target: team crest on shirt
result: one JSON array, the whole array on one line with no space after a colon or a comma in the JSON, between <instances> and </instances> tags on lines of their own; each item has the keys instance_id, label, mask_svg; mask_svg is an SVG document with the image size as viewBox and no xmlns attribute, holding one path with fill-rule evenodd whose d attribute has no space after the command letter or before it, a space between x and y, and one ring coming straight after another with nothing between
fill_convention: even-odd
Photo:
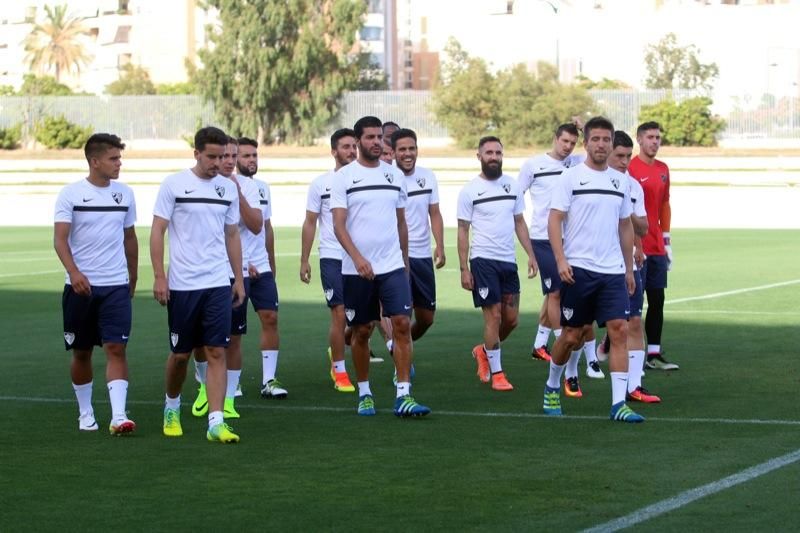
<instances>
[{"instance_id":1,"label":"team crest on shirt","mask_svg":"<svg viewBox=\"0 0 800 533\"><path fill-rule=\"evenodd\" d=\"M263 188L259 188L259 194L261 199L265 199L266 195L266 190Z\"/></svg>"},{"instance_id":2,"label":"team crest on shirt","mask_svg":"<svg viewBox=\"0 0 800 533\"><path fill-rule=\"evenodd\" d=\"M665 183L666 183L667 179L667 176L664 174L662 174L661 177L662 182Z\"/></svg>"},{"instance_id":3,"label":"team crest on shirt","mask_svg":"<svg viewBox=\"0 0 800 533\"><path fill-rule=\"evenodd\" d=\"M223 198L225 194L225 187L220 185L216 185L215 188L216 193L217 193L220 198Z\"/></svg>"},{"instance_id":4,"label":"team crest on shirt","mask_svg":"<svg viewBox=\"0 0 800 533\"><path fill-rule=\"evenodd\" d=\"M488 295L489 291L489 287L481 287L478 289L478 293L481 298L485 300Z\"/></svg>"},{"instance_id":5,"label":"team crest on shirt","mask_svg":"<svg viewBox=\"0 0 800 533\"><path fill-rule=\"evenodd\" d=\"M619 189L620 183L619 179L615 177L611 177L610 179L612 184L615 188L615 189Z\"/></svg>"},{"instance_id":6,"label":"team crest on shirt","mask_svg":"<svg viewBox=\"0 0 800 533\"><path fill-rule=\"evenodd\" d=\"M347 320L352 322L356 314L354 309L347 309L346 308L345 313Z\"/></svg>"},{"instance_id":7,"label":"team crest on shirt","mask_svg":"<svg viewBox=\"0 0 800 533\"><path fill-rule=\"evenodd\" d=\"M426 181L424 177L418 177L417 179L416 177L416 182L420 188L424 188Z\"/></svg>"},{"instance_id":8,"label":"team crest on shirt","mask_svg":"<svg viewBox=\"0 0 800 533\"><path fill-rule=\"evenodd\" d=\"M550 289L552 285L552 279L549 277L544 279L544 284L547 289Z\"/></svg>"},{"instance_id":9,"label":"team crest on shirt","mask_svg":"<svg viewBox=\"0 0 800 533\"><path fill-rule=\"evenodd\" d=\"M507 194L510 193L511 188L511 184L510 183L506 183L502 185L503 189Z\"/></svg>"},{"instance_id":10,"label":"team crest on shirt","mask_svg":"<svg viewBox=\"0 0 800 533\"><path fill-rule=\"evenodd\" d=\"M561 309L564 316L567 320L571 319L573 315L573 310L574 309L565 307Z\"/></svg>"},{"instance_id":11,"label":"team crest on shirt","mask_svg":"<svg viewBox=\"0 0 800 533\"><path fill-rule=\"evenodd\" d=\"M64 332L64 338L67 344L67 345L71 346L73 343L75 339L75 334L72 332Z\"/></svg>"},{"instance_id":12,"label":"team crest on shirt","mask_svg":"<svg viewBox=\"0 0 800 533\"><path fill-rule=\"evenodd\" d=\"M170 334L170 338L173 349L174 348L176 347L179 339L179 335L178 334L173 332L173 333Z\"/></svg>"},{"instance_id":13,"label":"team crest on shirt","mask_svg":"<svg viewBox=\"0 0 800 533\"><path fill-rule=\"evenodd\" d=\"M324 290L324 294L327 301L330 301L333 295L334 291L332 288L328 288Z\"/></svg>"},{"instance_id":14,"label":"team crest on shirt","mask_svg":"<svg viewBox=\"0 0 800 533\"><path fill-rule=\"evenodd\" d=\"M389 172L384 172L384 176L385 178L390 184L393 183L393 174Z\"/></svg>"},{"instance_id":15,"label":"team crest on shirt","mask_svg":"<svg viewBox=\"0 0 800 533\"><path fill-rule=\"evenodd\" d=\"M112 199L118 204L120 204L123 198L123 196L121 192L116 192L112 193Z\"/></svg>"}]
</instances>

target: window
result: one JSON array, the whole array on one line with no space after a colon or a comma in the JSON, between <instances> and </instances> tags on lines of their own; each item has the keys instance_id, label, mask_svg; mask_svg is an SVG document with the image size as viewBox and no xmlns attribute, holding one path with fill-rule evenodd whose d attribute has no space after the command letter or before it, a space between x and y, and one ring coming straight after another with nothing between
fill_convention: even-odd
<instances>
[{"instance_id":1,"label":"window","mask_svg":"<svg viewBox=\"0 0 800 533\"><path fill-rule=\"evenodd\" d=\"M364 26L360 31L360 39L364 41L378 41L382 40L383 36L383 28L375 26Z\"/></svg>"},{"instance_id":2,"label":"window","mask_svg":"<svg viewBox=\"0 0 800 533\"><path fill-rule=\"evenodd\" d=\"M129 35L131 26L118 26L113 42L114 43L129 43Z\"/></svg>"}]
</instances>

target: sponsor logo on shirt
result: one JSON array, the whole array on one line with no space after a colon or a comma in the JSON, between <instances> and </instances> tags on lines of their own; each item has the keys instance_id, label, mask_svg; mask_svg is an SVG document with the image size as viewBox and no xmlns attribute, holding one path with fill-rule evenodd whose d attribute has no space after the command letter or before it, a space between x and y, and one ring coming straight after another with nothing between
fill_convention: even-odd
<instances>
[{"instance_id":1,"label":"sponsor logo on shirt","mask_svg":"<svg viewBox=\"0 0 800 533\"><path fill-rule=\"evenodd\" d=\"M190 194L194 192L195 191L194 189L190 190L185 189L184 192L184 194Z\"/></svg>"},{"instance_id":2,"label":"sponsor logo on shirt","mask_svg":"<svg viewBox=\"0 0 800 533\"><path fill-rule=\"evenodd\" d=\"M92 198L84 198L82 199L84 203L88 202L92 200Z\"/></svg>"}]
</instances>

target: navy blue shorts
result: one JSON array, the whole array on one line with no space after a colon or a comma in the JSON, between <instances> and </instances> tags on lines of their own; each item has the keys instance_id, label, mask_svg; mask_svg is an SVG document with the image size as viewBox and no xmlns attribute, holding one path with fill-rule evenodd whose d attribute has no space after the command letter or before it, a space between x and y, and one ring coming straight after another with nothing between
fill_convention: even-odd
<instances>
[{"instance_id":1,"label":"navy blue shorts","mask_svg":"<svg viewBox=\"0 0 800 533\"><path fill-rule=\"evenodd\" d=\"M243 279L246 298L243 303L237 307L232 307L231 328L231 335L242 335L247 333L247 303L250 291L250 287L249 276ZM231 287L235 280L231 278Z\"/></svg>"},{"instance_id":2,"label":"navy blue shorts","mask_svg":"<svg viewBox=\"0 0 800 533\"><path fill-rule=\"evenodd\" d=\"M331 308L344 304L342 272L342 261L337 259L327 258L320 258L320 278L327 306Z\"/></svg>"},{"instance_id":3,"label":"navy blue shorts","mask_svg":"<svg viewBox=\"0 0 800 533\"><path fill-rule=\"evenodd\" d=\"M668 267L668 260L666 255L662 256L648 256L640 270L643 286L645 290L650 289L663 289L667 288Z\"/></svg>"},{"instance_id":4,"label":"navy blue shorts","mask_svg":"<svg viewBox=\"0 0 800 533\"><path fill-rule=\"evenodd\" d=\"M594 320L599 324L605 324L608 320L621 319L627 320L629 316L630 297L628 293L624 274L603 274L576 267L572 267L575 284L563 283L561 290L561 326L578 327L591 324Z\"/></svg>"},{"instance_id":5,"label":"navy blue shorts","mask_svg":"<svg viewBox=\"0 0 800 533\"><path fill-rule=\"evenodd\" d=\"M642 280L639 269L633 272L636 285L634 293L630 297L629 310L630 308L630 317L641 317L642 313L644 298L644 293Z\"/></svg>"},{"instance_id":6,"label":"navy blue shorts","mask_svg":"<svg viewBox=\"0 0 800 533\"><path fill-rule=\"evenodd\" d=\"M127 344L131 329L132 313L129 285L91 287L91 295L83 296L76 294L70 285L66 283L62 297L64 337L66 350L76 349L85 350L108 343Z\"/></svg>"},{"instance_id":7,"label":"navy blue shorts","mask_svg":"<svg viewBox=\"0 0 800 533\"><path fill-rule=\"evenodd\" d=\"M550 293L559 291L561 287L561 280L558 271L557 263L549 240L531 240L534 255L537 262L539 271L538 275L541 282L542 289L542 293L546 295Z\"/></svg>"},{"instance_id":8,"label":"navy blue shorts","mask_svg":"<svg viewBox=\"0 0 800 533\"><path fill-rule=\"evenodd\" d=\"M383 310L383 315L388 317L401 315L410 316L412 307L410 284L405 268L401 268L387 273L376 275L373 280L368 280L357 275L343 275L343 283L345 314L348 325L361 324L367 324L380 318L381 306Z\"/></svg>"},{"instance_id":9,"label":"navy blue shorts","mask_svg":"<svg viewBox=\"0 0 800 533\"><path fill-rule=\"evenodd\" d=\"M501 303L503 294L520 294L520 284L516 263L479 258L470 259L470 268L473 278L473 302L475 307L483 307Z\"/></svg>"},{"instance_id":10,"label":"navy blue shorts","mask_svg":"<svg viewBox=\"0 0 800 533\"><path fill-rule=\"evenodd\" d=\"M409 258L409 276L413 305L415 307L435 311L436 307L436 286L433 262L432 258Z\"/></svg>"},{"instance_id":11,"label":"navy blue shorts","mask_svg":"<svg viewBox=\"0 0 800 533\"><path fill-rule=\"evenodd\" d=\"M227 347L230 339L232 307L232 298L230 285L214 288L185 291L171 290L168 305L168 322L170 334L170 348L173 353L189 353L196 347L202 346Z\"/></svg>"},{"instance_id":12,"label":"navy blue shorts","mask_svg":"<svg viewBox=\"0 0 800 533\"><path fill-rule=\"evenodd\" d=\"M266 272L259 274L258 278L251 278L250 283L249 298L256 312L263 310L278 311L279 303L279 298L274 276L272 272Z\"/></svg>"}]
</instances>

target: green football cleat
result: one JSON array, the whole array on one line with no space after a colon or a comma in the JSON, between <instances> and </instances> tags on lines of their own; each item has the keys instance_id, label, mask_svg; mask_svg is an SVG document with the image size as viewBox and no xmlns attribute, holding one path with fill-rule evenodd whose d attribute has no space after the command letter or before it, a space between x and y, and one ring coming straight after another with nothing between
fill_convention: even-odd
<instances>
[{"instance_id":1,"label":"green football cleat","mask_svg":"<svg viewBox=\"0 0 800 533\"><path fill-rule=\"evenodd\" d=\"M198 390L198 394L196 399L192 407L192 412L193 416L198 417L205 416L208 412L208 402L206 389L206 385L204 383L199 386Z\"/></svg>"},{"instance_id":2,"label":"green football cleat","mask_svg":"<svg viewBox=\"0 0 800 533\"><path fill-rule=\"evenodd\" d=\"M183 435L180 419L180 413L179 409L173 409L165 408L164 412L163 431L164 435L170 437L178 437Z\"/></svg>"},{"instance_id":3,"label":"green football cleat","mask_svg":"<svg viewBox=\"0 0 800 533\"><path fill-rule=\"evenodd\" d=\"M238 443L240 439L238 435L232 432L232 428L223 422L207 429L207 440L211 442L217 442L225 444L228 443Z\"/></svg>"},{"instance_id":4,"label":"green football cleat","mask_svg":"<svg viewBox=\"0 0 800 533\"><path fill-rule=\"evenodd\" d=\"M234 404L234 398L225 398L224 403L223 411L223 415L224 419L236 419L240 418L240 414L236 410Z\"/></svg>"}]
</instances>

